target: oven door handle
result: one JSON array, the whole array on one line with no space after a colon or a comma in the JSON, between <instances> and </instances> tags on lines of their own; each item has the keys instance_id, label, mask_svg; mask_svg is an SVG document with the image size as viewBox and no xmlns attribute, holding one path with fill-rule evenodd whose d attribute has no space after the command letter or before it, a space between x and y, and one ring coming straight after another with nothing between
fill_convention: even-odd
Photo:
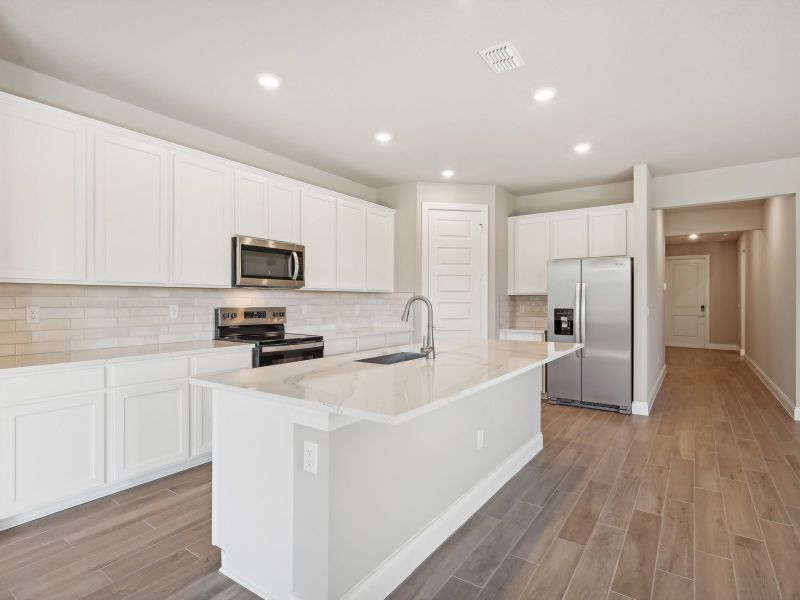
<instances>
[{"instance_id":1,"label":"oven door handle","mask_svg":"<svg viewBox=\"0 0 800 600\"><path fill-rule=\"evenodd\" d=\"M294 251L291 254L293 261L294 266L291 278L293 280L297 280L299 273L300 262L298 252Z\"/></svg>"},{"instance_id":2,"label":"oven door handle","mask_svg":"<svg viewBox=\"0 0 800 600\"><path fill-rule=\"evenodd\" d=\"M310 342L308 343L304 343L288 345L262 346L261 349L261 354L269 354L278 353L291 350L310 350L324 347L324 342Z\"/></svg>"}]
</instances>

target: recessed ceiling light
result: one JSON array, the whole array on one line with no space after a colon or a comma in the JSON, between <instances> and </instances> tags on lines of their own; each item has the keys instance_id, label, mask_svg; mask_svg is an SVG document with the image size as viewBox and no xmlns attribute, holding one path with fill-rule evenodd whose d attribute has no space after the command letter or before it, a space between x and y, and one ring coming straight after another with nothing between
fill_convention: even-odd
<instances>
[{"instance_id":1,"label":"recessed ceiling light","mask_svg":"<svg viewBox=\"0 0 800 600\"><path fill-rule=\"evenodd\" d=\"M266 73L258 76L257 79L258 83L263 87L267 89L274 89L279 88L282 82L281 78L273 74Z\"/></svg>"},{"instance_id":2,"label":"recessed ceiling light","mask_svg":"<svg viewBox=\"0 0 800 600\"><path fill-rule=\"evenodd\" d=\"M573 148L576 153L583 154L587 153L592 147L591 143L586 142L576 144Z\"/></svg>"},{"instance_id":3,"label":"recessed ceiling light","mask_svg":"<svg viewBox=\"0 0 800 600\"><path fill-rule=\"evenodd\" d=\"M393 137L391 133L387 132L377 132L374 137L377 141L381 143L386 143L390 141Z\"/></svg>"},{"instance_id":4,"label":"recessed ceiling light","mask_svg":"<svg viewBox=\"0 0 800 600\"><path fill-rule=\"evenodd\" d=\"M532 96L534 100L541 103L545 103L551 100L556 96L557 90L551 87L544 87L537 90L533 92Z\"/></svg>"},{"instance_id":5,"label":"recessed ceiling light","mask_svg":"<svg viewBox=\"0 0 800 600\"><path fill-rule=\"evenodd\" d=\"M442 177L446 178L450 178L454 176L454 171L447 169L441 172Z\"/></svg>"},{"instance_id":6,"label":"recessed ceiling light","mask_svg":"<svg viewBox=\"0 0 800 600\"><path fill-rule=\"evenodd\" d=\"M688 236L690 240L697 240L699 236L695 233L693 233Z\"/></svg>"}]
</instances>

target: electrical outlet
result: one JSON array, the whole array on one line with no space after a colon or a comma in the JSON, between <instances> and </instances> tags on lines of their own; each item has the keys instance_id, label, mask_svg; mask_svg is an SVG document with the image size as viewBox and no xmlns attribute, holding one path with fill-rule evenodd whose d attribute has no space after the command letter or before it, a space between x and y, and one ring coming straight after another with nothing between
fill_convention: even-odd
<instances>
[{"instance_id":1,"label":"electrical outlet","mask_svg":"<svg viewBox=\"0 0 800 600\"><path fill-rule=\"evenodd\" d=\"M318 444L308 441L304 441L303 463L303 467L306 472L316 475L318 470Z\"/></svg>"},{"instance_id":2,"label":"electrical outlet","mask_svg":"<svg viewBox=\"0 0 800 600\"><path fill-rule=\"evenodd\" d=\"M477 431L477 449L479 450L483 448L484 444L484 430L482 429Z\"/></svg>"},{"instance_id":3,"label":"electrical outlet","mask_svg":"<svg viewBox=\"0 0 800 600\"><path fill-rule=\"evenodd\" d=\"M169 306L169 315L170 319L177 319L179 315L179 306L174 304Z\"/></svg>"},{"instance_id":4,"label":"electrical outlet","mask_svg":"<svg viewBox=\"0 0 800 600\"><path fill-rule=\"evenodd\" d=\"M26 310L26 319L27 323L40 323L40 308L35 306L28 306Z\"/></svg>"}]
</instances>

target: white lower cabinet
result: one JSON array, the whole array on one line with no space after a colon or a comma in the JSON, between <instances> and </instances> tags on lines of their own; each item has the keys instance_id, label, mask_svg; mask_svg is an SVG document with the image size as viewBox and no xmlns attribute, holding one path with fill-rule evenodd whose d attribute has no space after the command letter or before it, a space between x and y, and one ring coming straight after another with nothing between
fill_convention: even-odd
<instances>
[{"instance_id":1,"label":"white lower cabinet","mask_svg":"<svg viewBox=\"0 0 800 600\"><path fill-rule=\"evenodd\" d=\"M20 512L101 486L105 483L105 392L97 391L22 403L15 405L0 407L0 517Z\"/></svg>"},{"instance_id":2,"label":"white lower cabinet","mask_svg":"<svg viewBox=\"0 0 800 600\"><path fill-rule=\"evenodd\" d=\"M190 411L189 385L186 378L135 385L118 389L113 393L114 451L114 479L132 477L151 470L171 465L188 459L190 452Z\"/></svg>"},{"instance_id":3,"label":"white lower cabinet","mask_svg":"<svg viewBox=\"0 0 800 600\"><path fill-rule=\"evenodd\" d=\"M191 456L196 457L211 454L212 440L212 394L210 389L191 385ZM200 376L215 373L220 373L252 367L252 357L251 350L245 352L229 352L222 354L205 355L197 357L192 360L191 372L193 376Z\"/></svg>"},{"instance_id":4,"label":"white lower cabinet","mask_svg":"<svg viewBox=\"0 0 800 600\"><path fill-rule=\"evenodd\" d=\"M251 367L252 347L244 344L239 347L204 350L193 353L108 363L89 367L76 366L20 375L0 372L0 530L139 483L208 461L211 441L211 416L210 397L189 384L189 376L217 373Z\"/></svg>"}]
</instances>

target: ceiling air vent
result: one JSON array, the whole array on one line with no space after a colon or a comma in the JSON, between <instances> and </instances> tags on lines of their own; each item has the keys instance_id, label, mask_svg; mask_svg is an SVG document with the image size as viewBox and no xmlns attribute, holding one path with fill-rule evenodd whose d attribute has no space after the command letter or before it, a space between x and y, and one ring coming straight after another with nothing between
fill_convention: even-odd
<instances>
[{"instance_id":1,"label":"ceiling air vent","mask_svg":"<svg viewBox=\"0 0 800 600\"><path fill-rule=\"evenodd\" d=\"M508 72L525 65L524 61L515 47L511 41L499 44L478 52L495 73L500 73Z\"/></svg>"}]
</instances>

